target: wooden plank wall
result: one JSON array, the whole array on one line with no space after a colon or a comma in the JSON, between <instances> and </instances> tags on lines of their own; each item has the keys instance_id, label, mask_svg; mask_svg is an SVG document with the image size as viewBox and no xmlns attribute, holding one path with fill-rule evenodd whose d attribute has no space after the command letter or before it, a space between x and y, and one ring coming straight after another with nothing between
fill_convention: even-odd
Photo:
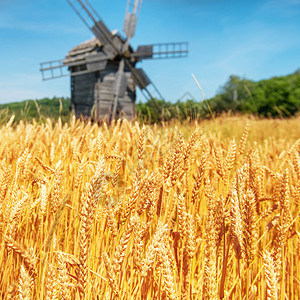
<instances>
[{"instance_id":1,"label":"wooden plank wall","mask_svg":"<svg viewBox=\"0 0 300 300\"><path fill-rule=\"evenodd\" d=\"M74 76L71 77L72 82L71 87L72 85L71 95L72 99L72 103L79 104L83 104L91 106L95 105L94 104L94 86L96 81L96 77L94 72L93 72L85 74Z\"/></svg>"},{"instance_id":2,"label":"wooden plank wall","mask_svg":"<svg viewBox=\"0 0 300 300\"><path fill-rule=\"evenodd\" d=\"M76 116L91 116L91 112L93 112L93 118L99 120L109 120L112 112L114 99L113 88L114 83L118 66L116 63L109 63L105 70L98 72L93 72L81 75L71 77L71 97L72 105L74 105ZM119 99L117 110L120 116L130 119L134 119L136 114L135 103L136 96L135 89L135 84L131 76L131 74L127 69L125 73L127 78L127 89L123 98Z\"/></svg>"},{"instance_id":3,"label":"wooden plank wall","mask_svg":"<svg viewBox=\"0 0 300 300\"><path fill-rule=\"evenodd\" d=\"M100 81L97 85L95 94L97 94L99 98L96 98L97 104L97 114L100 119L106 118L111 115L113 108L114 97L113 92L113 88L118 68L118 64L112 63L108 63L107 68L100 72ZM121 117L125 117L129 119L134 119L136 114L135 105L135 100L136 96L135 89L135 84L128 69L125 69L125 74L127 78L127 89L124 97L119 99L118 104L118 108L117 110Z\"/></svg>"}]
</instances>

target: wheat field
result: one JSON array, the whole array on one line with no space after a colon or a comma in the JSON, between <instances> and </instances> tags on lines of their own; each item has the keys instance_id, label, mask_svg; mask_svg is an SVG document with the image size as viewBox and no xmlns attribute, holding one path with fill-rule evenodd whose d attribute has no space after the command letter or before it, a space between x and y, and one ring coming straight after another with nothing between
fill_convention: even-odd
<instances>
[{"instance_id":1,"label":"wheat field","mask_svg":"<svg viewBox=\"0 0 300 300\"><path fill-rule=\"evenodd\" d=\"M0 146L0 291L1 299L248 299L300 299L300 226L299 222L300 190L300 119L280 120L261 120L243 117L230 117L209 121L145 126L120 120L110 125L99 125L72 119L67 123L47 121L43 124L22 122L12 126L12 120L0 128L1 141Z\"/></svg>"}]
</instances>

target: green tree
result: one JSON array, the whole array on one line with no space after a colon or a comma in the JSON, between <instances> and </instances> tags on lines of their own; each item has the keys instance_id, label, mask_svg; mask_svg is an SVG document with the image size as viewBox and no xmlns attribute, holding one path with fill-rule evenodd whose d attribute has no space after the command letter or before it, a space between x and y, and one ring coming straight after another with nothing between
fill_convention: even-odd
<instances>
[{"instance_id":1,"label":"green tree","mask_svg":"<svg viewBox=\"0 0 300 300\"><path fill-rule=\"evenodd\" d=\"M234 112L243 111L244 103L252 98L251 90L254 85L254 82L245 78L240 77L235 75L231 75L225 85L220 88L218 93L212 102L213 102L212 106L217 114L218 113L230 110Z\"/></svg>"},{"instance_id":2,"label":"green tree","mask_svg":"<svg viewBox=\"0 0 300 300\"><path fill-rule=\"evenodd\" d=\"M237 76L231 75L225 85L221 87L218 94L209 101L214 112L219 113L230 110L234 112L252 113L264 116L271 116L275 117L279 115L284 116L288 116L293 115L300 110L300 68L295 73L286 76L276 77L267 80L263 80L256 82Z\"/></svg>"}]
</instances>

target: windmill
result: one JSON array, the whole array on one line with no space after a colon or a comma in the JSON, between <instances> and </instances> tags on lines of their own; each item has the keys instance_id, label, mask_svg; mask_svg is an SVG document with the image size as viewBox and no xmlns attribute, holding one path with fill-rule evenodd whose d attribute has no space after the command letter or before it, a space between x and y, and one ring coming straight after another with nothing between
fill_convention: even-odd
<instances>
[{"instance_id":1,"label":"windmill","mask_svg":"<svg viewBox=\"0 0 300 300\"><path fill-rule=\"evenodd\" d=\"M40 64L43 80L51 79L66 76L71 76L71 103L76 115L91 116L96 120L111 119L124 115L131 120L135 117L136 86L138 86L147 100L152 100L157 105L154 98L163 99L157 88L141 68L136 68L136 64L145 59L157 59L186 57L188 53L188 42L162 43L138 46L135 52L129 43L134 34L142 3L142 0L128 0L123 28L126 38L122 37L117 31L111 32L104 23L90 3L86 0L66 0L95 36L91 39L70 50L64 59L45 62Z\"/></svg>"}]
</instances>

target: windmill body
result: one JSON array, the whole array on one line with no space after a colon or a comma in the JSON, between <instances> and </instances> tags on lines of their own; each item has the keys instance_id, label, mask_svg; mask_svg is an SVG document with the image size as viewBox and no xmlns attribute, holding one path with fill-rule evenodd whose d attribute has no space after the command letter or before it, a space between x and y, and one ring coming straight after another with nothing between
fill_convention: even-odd
<instances>
[{"instance_id":1,"label":"windmill body","mask_svg":"<svg viewBox=\"0 0 300 300\"><path fill-rule=\"evenodd\" d=\"M143 59L153 59L187 57L188 51L188 46L187 42L156 44L139 46L135 52L128 42L134 35L142 0L128 0L123 30L127 37L123 38L117 31L110 32L87 0L67 0L71 6L82 20L90 29L94 33L95 37L71 49L64 59L41 63L41 70L44 80L71 75L71 103L76 116L91 116L96 120L110 120L118 117L135 118L136 85L140 88L145 97L152 100L155 106L155 98L162 98L160 93L143 70L136 68L136 64Z\"/></svg>"},{"instance_id":2,"label":"windmill body","mask_svg":"<svg viewBox=\"0 0 300 300\"><path fill-rule=\"evenodd\" d=\"M102 45L96 37L70 50L63 62L66 65L72 64L69 68L71 79L71 99L72 107L77 117L81 116L93 116L93 118L102 120L110 118L113 108L115 85L119 62L115 60L100 61L87 65L82 63L82 58L86 58L87 60L95 55L103 55ZM135 118L135 113L136 85L132 78L130 69L127 67L124 71L125 76L120 88L116 110L118 116L123 115L130 119ZM84 73L87 69L95 71ZM83 74L76 74L81 71ZM135 67L134 62L131 67ZM120 38L116 35L118 39Z\"/></svg>"}]
</instances>

